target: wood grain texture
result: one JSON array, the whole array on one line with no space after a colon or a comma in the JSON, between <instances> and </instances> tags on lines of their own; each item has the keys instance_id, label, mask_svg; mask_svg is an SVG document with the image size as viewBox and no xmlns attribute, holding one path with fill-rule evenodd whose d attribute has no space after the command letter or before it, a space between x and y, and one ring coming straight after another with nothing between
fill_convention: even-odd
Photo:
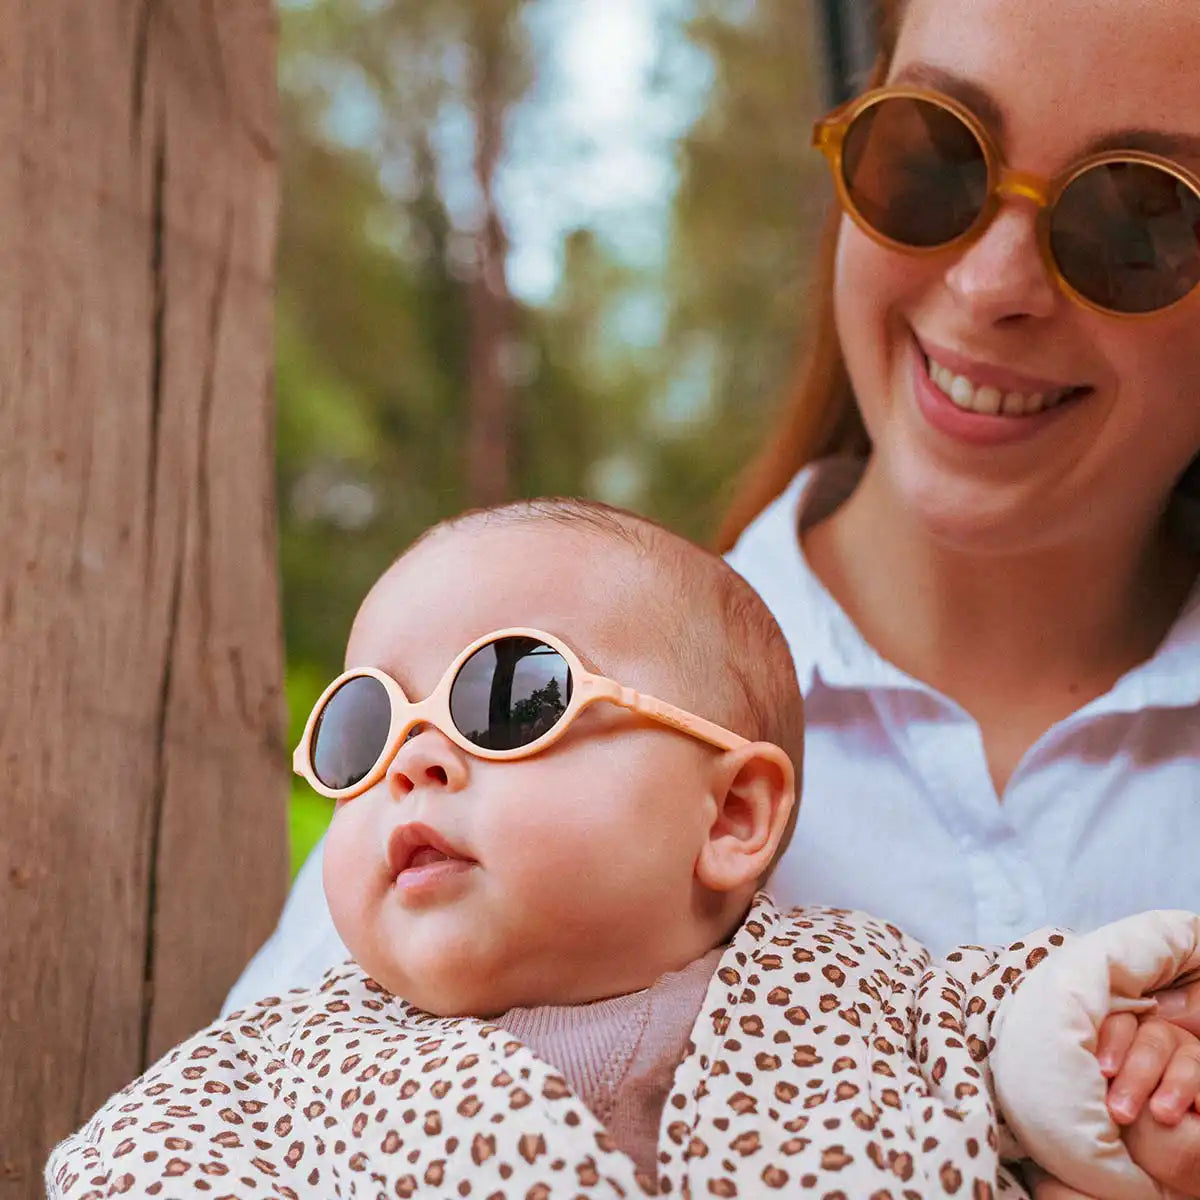
<instances>
[{"instance_id":1,"label":"wood grain texture","mask_svg":"<svg viewBox=\"0 0 1200 1200\"><path fill-rule=\"evenodd\" d=\"M271 929L286 887L282 673L273 483L272 282L277 213L276 23L269 0L0 0L0 990L0 1198L40 1195L40 1168L49 1146L173 1043L211 1019L244 961Z\"/></svg>"}]
</instances>

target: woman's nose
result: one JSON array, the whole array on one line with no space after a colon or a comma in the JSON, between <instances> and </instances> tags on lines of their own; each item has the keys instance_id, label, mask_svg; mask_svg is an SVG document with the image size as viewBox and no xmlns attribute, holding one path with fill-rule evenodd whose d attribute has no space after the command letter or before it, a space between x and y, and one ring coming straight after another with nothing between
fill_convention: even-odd
<instances>
[{"instance_id":1,"label":"woman's nose","mask_svg":"<svg viewBox=\"0 0 1200 1200\"><path fill-rule=\"evenodd\" d=\"M1037 208L1031 201L1007 200L979 238L960 252L945 276L947 286L961 304L980 322L998 323L1022 317L1043 318L1052 315L1062 296L1039 250L1037 227Z\"/></svg>"},{"instance_id":2,"label":"woman's nose","mask_svg":"<svg viewBox=\"0 0 1200 1200\"><path fill-rule=\"evenodd\" d=\"M465 787L469 776L469 767L466 755L438 729L431 725L426 724L414 727L395 755L387 774L389 788L397 795L404 795L421 788L455 792Z\"/></svg>"}]
</instances>

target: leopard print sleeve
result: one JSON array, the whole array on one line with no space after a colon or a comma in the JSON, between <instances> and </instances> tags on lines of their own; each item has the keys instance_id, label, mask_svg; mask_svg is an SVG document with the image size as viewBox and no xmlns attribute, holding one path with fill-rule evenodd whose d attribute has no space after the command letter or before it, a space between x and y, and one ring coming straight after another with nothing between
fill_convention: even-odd
<instances>
[{"instance_id":1,"label":"leopard print sleeve","mask_svg":"<svg viewBox=\"0 0 1200 1200\"><path fill-rule=\"evenodd\" d=\"M352 964L327 974L318 988L266 1002L255 1011L228 1018L189 1040L101 1108L88 1124L54 1151L44 1175L51 1200L89 1200L118 1195L171 1198L209 1192L216 1197L278 1196L286 1200L343 1200L370 1195L435 1200L474 1195L502 1200L621 1200L641 1193L635 1166L555 1070L500 1027L470 1018L439 1018L415 1009L392 996Z\"/></svg>"},{"instance_id":2,"label":"leopard print sleeve","mask_svg":"<svg viewBox=\"0 0 1200 1200\"><path fill-rule=\"evenodd\" d=\"M93 1200L116 1195L168 1196L213 1190L214 1194L273 1194L288 1198L304 1196L321 1181L322 1096L294 1073L273 1034L292 1026L310 1007L311 993L303 992L273 999L216 1023L181 1044L101 1107L86 1125L55 1148L44 1170L46 1193L50 1200ZM297 1153L298 1147L310 1147L310 1154Z\"/></svg>"},{"instance_id":3,"label":"leopard print sleeve","mask_svg":"<svg viewBox=\"0 0 1200 1200\"><path fill-rule=\"evenodd\" d=\"M760 902L735 938L714 979L692 1052L680 1068L664 1125L662 1176L676 1194L756 1197L799 1190L824 1200L874 1196L905 1200L962 1195L977 1200L1027 1196L1015 1173L1000 1159L995 1110L985 1072L972 1056L968 1038L982 1031L967 1024L968 987L955 972L933 963L927 949L895 927L862 913L810 907L782 913ZM989 971L995 959L983 951L973 956L966 978Z\"/></svg>"},{"instance_id":4,"label":"leopard print sleeve","mask_svg":"<svg viewBox=\"0 0 1200 1200\"><path fill-rule=\"evenodd\" d=\"M969 1100L987 1112L994 1133L988 1139L1002 1160L1016 1162L1026 1157L996 1103L989 1059L995 1044L994 1023L1003 1003L1018 991L1030 971L1066 942L1067 933L1047 928L999 950L966 945L955 949L926 972L918 989L912 1054L928 1087L948 1105L948 1113Z\"/></svg>"}]
</instances>

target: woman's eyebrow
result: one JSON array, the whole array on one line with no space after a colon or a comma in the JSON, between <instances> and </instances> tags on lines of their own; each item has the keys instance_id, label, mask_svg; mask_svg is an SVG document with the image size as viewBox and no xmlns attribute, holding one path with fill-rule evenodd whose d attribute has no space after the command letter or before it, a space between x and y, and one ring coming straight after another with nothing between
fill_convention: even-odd
<instances>
[{"instance_id":1,"label":"woman's eyebrow","mask_svg":"<svg viewBox=\"0 0 1200 1200\"><path fill-rule=\"evenodd\" d=\"M959 101L972 110L991 131L998 141L1003 141L1005 122L1002 108L987 91L969 80L927 62L917 61L907 65L888 83L895 84L913 84L934 89ZM1180 132L1138 127L1110 130L1096 135L1082 147L1081 154L1086 155L1113 150L1136 150L1171 157L1180 157L1200 160L1200 136Z\"/></svg>"},{"instance_id":2,"label":"woman's eyebrow","mask_svg":"<svg viewBox=\"0 0 1200 1200\"><path fill-rule=\"evenodd\" d=\"M1104 133L1091 140L1084 149L1088 153L1098 153L1110 150L1135 150L1167 156L1200 160L1200 136L1171 131L1134 127Z\"/></svg>"},{"instance_id":3,"label":"woman's eyebrow","mask_svg":"<svg viewBox=\"0 0 1200 1200\"><path fill-rule=\"evenodd\" d=\"M889 85L909 84L932 89L959 101L974 112L999 140L1002 136L1005 122L1002 109L992 96L984 89L964 78L926 62L918 61L907 64L894 78L888 81Z\"/></svg>"}]
</instances>

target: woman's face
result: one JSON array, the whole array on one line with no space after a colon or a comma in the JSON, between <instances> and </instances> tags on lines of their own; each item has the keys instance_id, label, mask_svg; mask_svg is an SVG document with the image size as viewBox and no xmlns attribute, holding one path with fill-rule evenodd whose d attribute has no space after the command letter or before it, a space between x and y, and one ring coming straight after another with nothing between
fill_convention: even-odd
<instances>
[{"instance_id":1,"label":"woman's face","mask_svg":"<svg viewBox=\"0 0 1200 1200\"><path fill-rule=\"evenodd\" d=\"M1019 198L1006 202L982 236L968 247L919 258L881 247L846 219L842 223L835 288L837 319L848 367L888 495L945 542L1002 551L1075 544L1154 524L1177 478L1200 449L1200 295L1162 314L1128 320L1083 309L1059 290L1038 256L1034 202ZM1081 157L1096 140L1133 129L1179 136L1175 159L1200 175L1200 5L1167 0L910 0L888 81L911 81L954 93L985 121L1010 168L1050 178ZM990 415L997 393L1031 398L1002 405L1043 411ZM954 388L947 373L964 377L975 389Z\"/></svg>"}]
</instances>

